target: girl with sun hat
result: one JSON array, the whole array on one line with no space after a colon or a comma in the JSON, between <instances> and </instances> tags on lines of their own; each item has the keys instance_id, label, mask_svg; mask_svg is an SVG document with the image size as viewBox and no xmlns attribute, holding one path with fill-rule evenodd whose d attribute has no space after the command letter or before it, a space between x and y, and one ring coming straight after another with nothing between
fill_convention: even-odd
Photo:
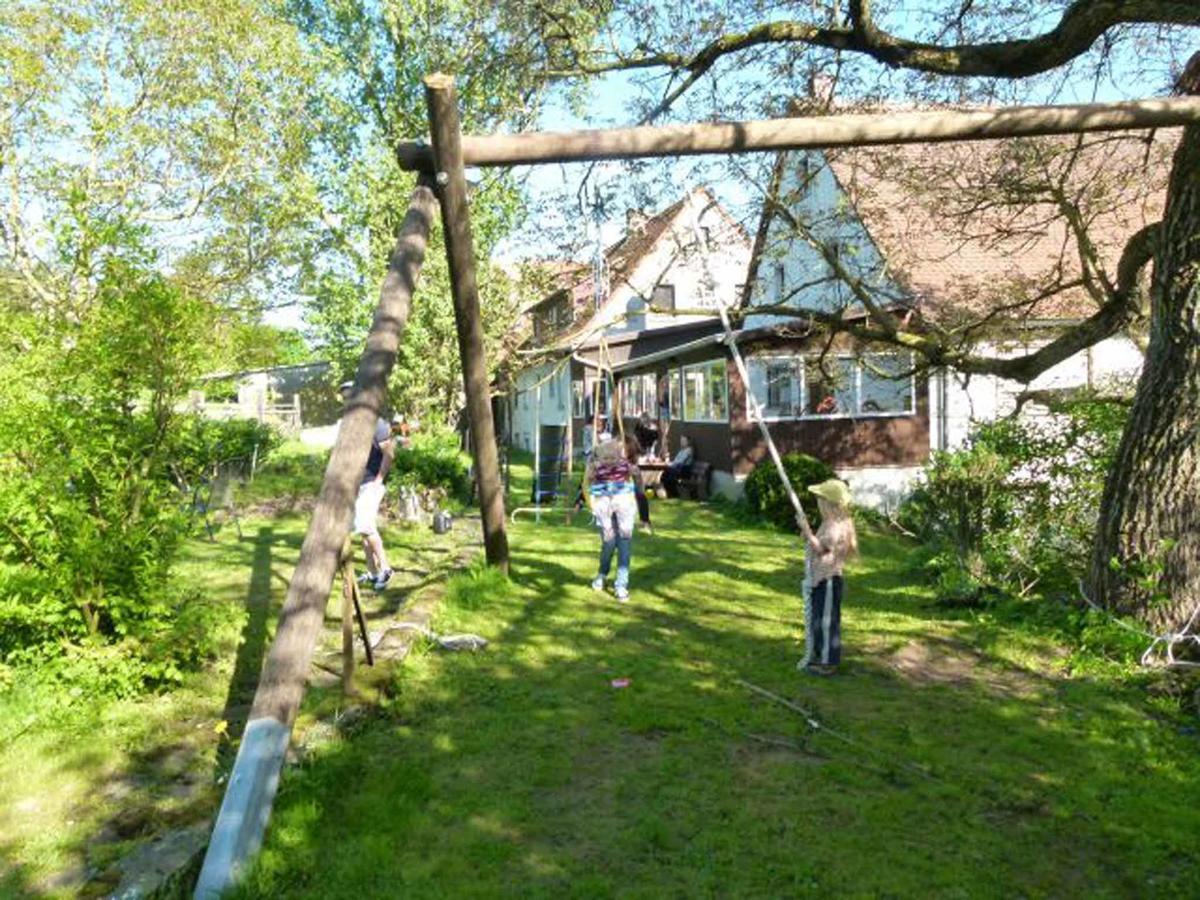
<instances>
[{"instance_id":1,"label":"girl with sun hat","mask_svg":"<svg viewBox=\"0 0 1200 900\"><path fill-rule=\"evenodd\" d=\"M849 508L851 497L847 484L837 479L830 479L807 488L816 497L821 515L821 523L816 532L802 518L801 529L809 548L808 559L811 589L805 600L806 654L798 667L813 674L832 675L840 661L841 630L840 626L844 563L851 556L857 554L857 536Z\"/></svg>"}]
</instances>

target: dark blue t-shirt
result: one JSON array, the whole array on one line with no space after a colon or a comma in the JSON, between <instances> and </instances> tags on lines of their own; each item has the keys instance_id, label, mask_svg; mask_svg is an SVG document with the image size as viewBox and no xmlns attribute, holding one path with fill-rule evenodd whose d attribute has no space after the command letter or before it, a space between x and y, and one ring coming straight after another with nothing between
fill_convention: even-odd
<instances>
[{"instance_id":1,"label":"dark blue t-shirt","mask_svg":"<svg viewBox=\"0 0 1200 900\"><path fill-rule=\"evenodd\" d=\"M362 482L366 483L375 480L381 468L383 460L383 453L380 445L392 439L390 424L384 418L379 418L376 424L371 447Z\"/></svg>"}]
</instances>

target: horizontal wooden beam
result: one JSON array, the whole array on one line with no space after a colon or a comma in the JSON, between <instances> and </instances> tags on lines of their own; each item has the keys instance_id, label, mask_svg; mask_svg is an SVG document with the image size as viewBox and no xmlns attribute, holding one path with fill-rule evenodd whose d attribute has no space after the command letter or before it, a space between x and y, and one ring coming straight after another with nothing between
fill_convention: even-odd
<instances>
[{"instance_id":1,"label":"horizontal wooden beam","mask_svg":"<svg viewBox=\"0 0 1200 900\"><path fill-rule=\"evenodd\" d=\"M462 137L462 156L467 166L502 166L583 161L850 146L979 140L1026 136L1155 128L1180 126L1200 121L1200 97L1170 97L1097 104L1010 107L962 111L946 110L852 114L720 123L697 123L676 125ZM421 141L400 143L396 151L402 169L432 171L433 159L429 145Z\"/></svg>"}]
</instances>

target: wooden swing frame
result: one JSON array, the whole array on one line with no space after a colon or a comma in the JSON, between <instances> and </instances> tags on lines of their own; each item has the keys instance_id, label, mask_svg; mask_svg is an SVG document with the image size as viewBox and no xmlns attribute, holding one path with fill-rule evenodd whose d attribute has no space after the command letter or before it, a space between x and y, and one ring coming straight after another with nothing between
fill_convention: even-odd
<instances>
[{"instance_id":1,"label":"wooden swing frame","mask_svg":"<svg viewBox=\"0 0 1200 900\"><path fill-rule=\"evenodd\" d=\"M508 166L562 162L994 139L1025 136L1174 127L1200 122L1200 97L1157 98L1113 103L978 110L870 114L545 133L462 137L454 81L449 75L433 74L424 80L432 142L405 142L394 149L402 169L420 173L392 255L355 381L264 668L195 891L196 898L214 898L235 882L242 868L261 846L293 725L308 678L312 657L350 522L358 475L365 463L425 253L436 204L440 206L449 266L488 563L508 570L508 553L503 497L483 342L464 166Z\"/></svg>"}]
</instances>

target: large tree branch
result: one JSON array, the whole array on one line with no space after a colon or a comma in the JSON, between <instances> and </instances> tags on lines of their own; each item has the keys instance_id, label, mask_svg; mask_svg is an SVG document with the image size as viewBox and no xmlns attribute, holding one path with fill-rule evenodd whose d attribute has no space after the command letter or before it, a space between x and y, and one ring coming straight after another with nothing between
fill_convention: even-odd
<instances>
[{"instance_id":1,"label":"large tree branch","mask_svg":"<svg viewBox=\"0 0 1200 900\"><path fill-rule=\"evenodd\" d=\"M1055 338L1033 352L1014 358L998 358L979 353L972 348L953 346L943 335L899 326L894 316L885 325L862 316L848 317L843 310L832 311L784 305L744 307L735 313L740 322L750 315L785 315L807 322L810 328L818 325L832 332L844 333L863 341L900 347L917 353L932 367L948 366L966 374L993 375L1025 383L1088 347L1125 330L1140 313L1137 283L1139 274L1152 257L1161 225L1156 222L1138 231L1127 243L1118 266L1116 290L1111 300L1090 317L1068 327Z\"/></svg>"},{"instance_id":2,"label":"large tree branch","mask_svg":"<svg viewBox=\"0 0 1200 900\"><path fill-rule=\"evenodd\" d=\"M666 68L687 74L646 118L657 118L721 59L756 46L801 43L825 49L860 53L888 66L950 76L1020 79L1060 67L1085 52L1110 28L1127 23L1200 25L1200 6L1193 0L1073 0L1053 28L1035 37L969 44L938 44L900 38L877 27L872 17L868 0L851 0L849 27L823 27L796 21L774 21L718 37L691 56L670 52L647 52L599 62L579 61L573 70L553 72L552 76L591 75L623 69Z\"/></svg>"}]
</instances>

